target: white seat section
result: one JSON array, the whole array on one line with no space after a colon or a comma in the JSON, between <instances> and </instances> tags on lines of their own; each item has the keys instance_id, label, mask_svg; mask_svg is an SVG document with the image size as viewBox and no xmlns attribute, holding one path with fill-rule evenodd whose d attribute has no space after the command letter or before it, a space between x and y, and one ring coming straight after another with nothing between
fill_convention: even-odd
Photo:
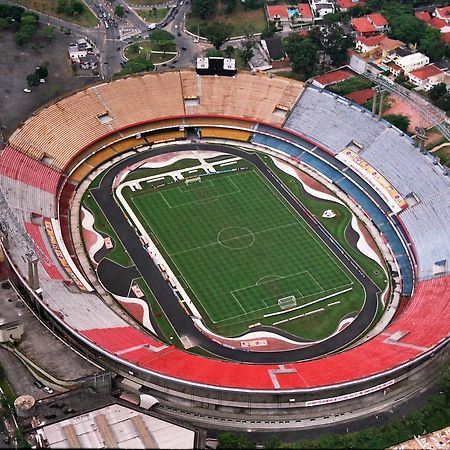
<instances>
[{"instance_id":1,"label":"white seat section","mask_svg":"<svg viewBox=\"0 0 450 450\"><path fill-rule=\"evenodd\" d=\"M363 108L354 104L349 104L349 101L327 91L320 92L317 88L308 87L292 110L284 127L311 139L336 154L345 148L352 140L365 148L387 127L386 123L372 118L371 113Z\"/></svg>"},{"instance_id":2,"label":"white seat section","mask_svg":"<svg viewBox=\"0 0 450 450\"><path fill-rule=\"evenodd\" d=\"M419 263L418 279L427 279L432 277L433 273L433 265L439 261L446 260L448 265L450 265L450 246L449 242L450 232L450 188L448 190L424 202L418 204L405 210L400 216L408 230L416 251Z\"/></svg>"},{"instance_id":3,"label":"white seat section","mask_svg":"<svg viewBox=\"0 0 450 450\"><path fill-rule=\"evenodd\" d=\"M405 136L401 136L397 130L393 128L387 128L375 138L371 144L360 153L361 157L378 170L404 197L412 192L423 201L446 190L450 187L450 177L444 175L441 167L434 165L430 156L421 154L418 148L414 147L409 139Z\"/></svg>"}]
</instances>

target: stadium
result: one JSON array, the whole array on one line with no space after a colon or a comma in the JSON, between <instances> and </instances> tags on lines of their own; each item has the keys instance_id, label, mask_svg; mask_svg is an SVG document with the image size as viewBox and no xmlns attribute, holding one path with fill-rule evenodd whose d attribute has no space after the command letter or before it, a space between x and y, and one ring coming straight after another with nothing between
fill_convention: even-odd
<instances>
[{"instance_id":1,"label":"stadium","mask_svg":"<svg viewBox=\"0 0 450 450\"><path fill-rule=\"evenodd\" d=\"M14 132L0 154L0 182L5 213L2 219L2 269L34 309L68 343L120 379L132 380L139 391L156 397L165 413L204 426L261 430L312 426L315 419L340 421L378 410L420 389L447 357L450 287L448 236L450 232L450 181L446 169L431 155L419 149L410 137L347 99L296 81L260 74L239 74L233 77L201 76L190 70L132 77L96 85L39 109Z\"/></svg>"}]
</instances>

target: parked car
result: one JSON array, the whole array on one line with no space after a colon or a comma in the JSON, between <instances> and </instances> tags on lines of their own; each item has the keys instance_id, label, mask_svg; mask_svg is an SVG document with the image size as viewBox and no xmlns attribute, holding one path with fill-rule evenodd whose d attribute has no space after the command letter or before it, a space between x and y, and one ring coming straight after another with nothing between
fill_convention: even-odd
<instances>
[{"instance_id":1,"label":"parked car","mask_svg":"<svg viewBox=\"0 0 450 450\"><path fill-rule=\"evenodd\" d=\"M27 88L26 88L22 90L26 93L31 93L32 92L31 89Z\"/></svg>"},{"instance_id":2,"label":"parked car","mask_svg":"<svg viewBox=\"0 0 450 450\"><path fill-rule=\"evenodd\" d=\"M45 391L50 394L54 393L54 390L51 388L47 386L44 386L44 391Z\"/></svg>"},{"instance_id":3,"label":"parked car","mask_svg":"<svg viewBox=\"0 0 450 450\"><path fill-rule=\"evenodd\" d=\"M39 380L35 380L34 383L35 386L40 389L44 388L44 384L40 381Z\"/></svg>"}]
</instances>

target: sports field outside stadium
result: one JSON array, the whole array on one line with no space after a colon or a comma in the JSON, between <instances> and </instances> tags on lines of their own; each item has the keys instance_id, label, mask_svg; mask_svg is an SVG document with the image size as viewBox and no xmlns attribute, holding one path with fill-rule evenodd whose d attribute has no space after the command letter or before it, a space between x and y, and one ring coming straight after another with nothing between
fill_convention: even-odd
<instances>
[{"instance_id":1,"label":"sports field outside stadium","mask_svg":"<svg viewBox=\"0 0 450 450\"><path fill-rule=\"evenodd\" d=\"M156 244L200 311L207 326L223 335L235 335L246 331L251 324L274 325L306 339L322 339L334 332L342 319L357 314L364 302L364 289L255 167L246 162L247 170L236 171L203 176L201 181L188 185L181 181L155 188L154 184L141 183L141 190L124 189L123 193L129 205ZM296 300L296 310L283 312L278 304L279 298L293 296ZM288 322L284 320L294 316L299 318Z\"/></svg>"}]
</instances>

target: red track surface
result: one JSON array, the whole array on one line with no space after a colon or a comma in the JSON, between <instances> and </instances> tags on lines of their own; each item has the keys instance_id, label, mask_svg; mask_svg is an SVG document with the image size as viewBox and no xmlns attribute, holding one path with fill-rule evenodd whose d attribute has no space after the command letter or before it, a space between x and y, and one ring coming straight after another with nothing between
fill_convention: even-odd
<instances>
[{"instance_id":1,"label":"red track surface","mask_svg":"<svg viewBox=\"0 0 450 450\"><path fill-rule=\"evenodd\" d=\"M57 185L60 178L61 174L54 170L18 151L8 146L6 146L0 155L0 173L8 177L28 184L50 193L56 193Z\"/></svg>"},{"instance_id":2,"label":"red track surface","mask_svg":"<svg viewBox=\"0 0 450 450\"><path fill-rule=\"evenodd\" d=\"M99 346L111 352L121 352L121 357L142 367L171 377L191 382L227 388L256 389L270 390L277 389L297 389L327 386L364 378L392 369L416 357L447 337L450 320L450 308L446 307L450 302L450 276L419 283L407 309L401 317L383 333L360 346L341 353L315 360L283 365L284 368L294 370L289 373L276 373L271 375L271 371L280 369L279 365L256 365L213 360L195 355L170 347L160 352L149 351L145 348L130 350L148 341L151 345L161 345L130 327L85 330L81 333ZM388 341L389 336L398 331L409 332L397 342ZM280 388L274 385L273 376L275 376Z\"/></svg>"}]
</instances>

